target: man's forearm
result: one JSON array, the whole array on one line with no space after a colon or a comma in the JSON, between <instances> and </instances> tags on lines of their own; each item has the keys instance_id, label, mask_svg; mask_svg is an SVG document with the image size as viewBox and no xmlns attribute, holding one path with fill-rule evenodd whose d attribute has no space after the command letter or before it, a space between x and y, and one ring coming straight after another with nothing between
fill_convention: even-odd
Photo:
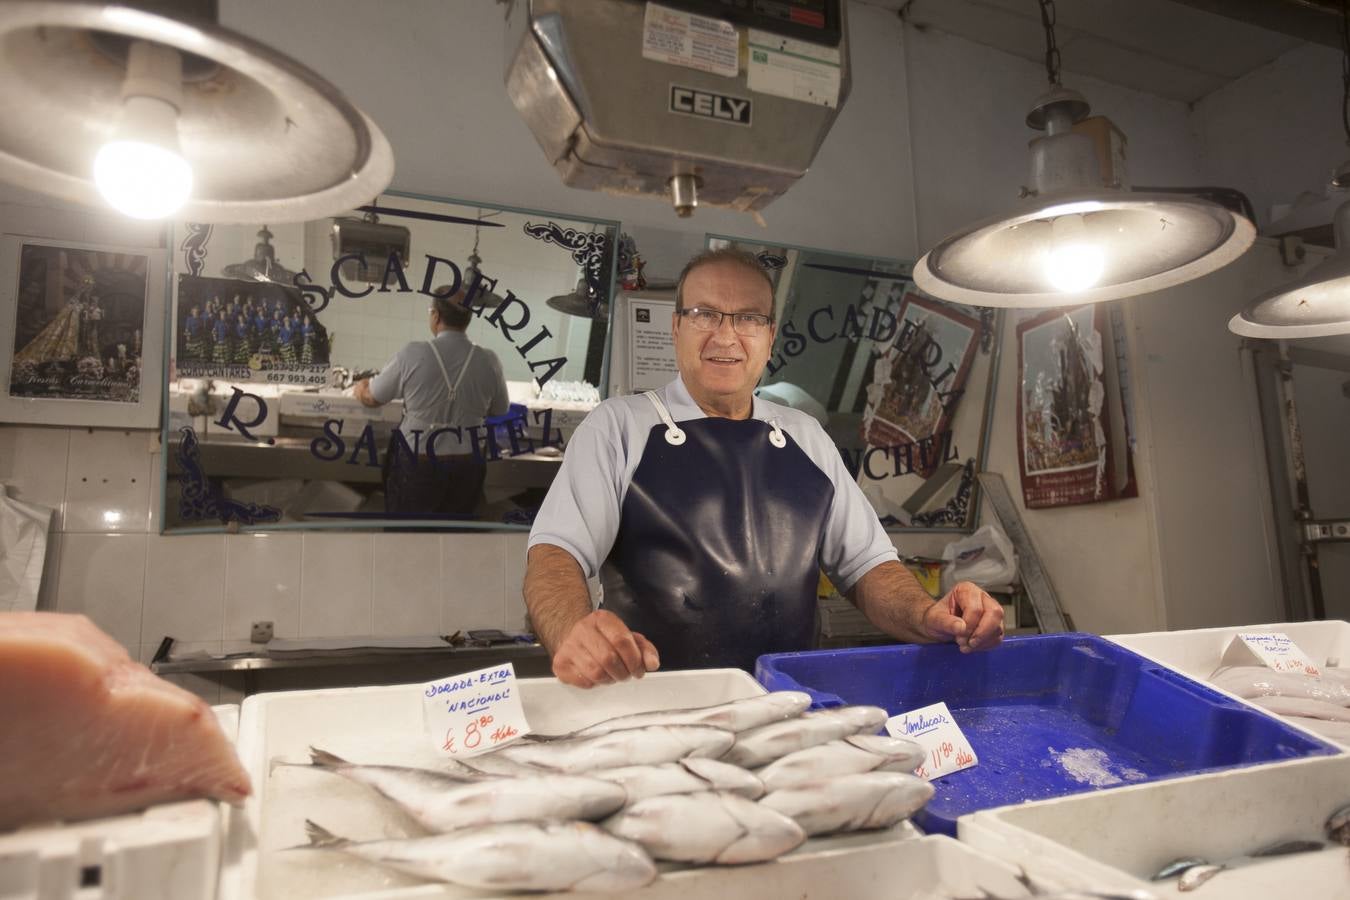
<instances>
[{"instance_id":1,"label":"man's forearm","mask_svg":"<svg viewBox=\"0 0 1350 900\"><path fill-rule=\"evenodd\" d=\"M904 641L916 643L927 643L935 641L923 627L924 616L935 602L908 569L898 562L889 561L871 568L847 593L847 599L857 607L873 625L886 634Z\"/></svg>"},{"instance_id":2,"label":"man's forearm","mask_svg":"<svg viewBox=\"0 0 1350 900\"><path fill-rule=\"evenodd\" d=\"M374 397L370 390L368 378L357 382L353 387L353 395L365 406L374 408L383 405L377 400Z\"/></svg>"},{"instance_id":3,"label":"man's forearm","mask_svg":"<svg viewBox=\"0 0 1350 900\"><path fill-rule=\"evenodd\" d=\"M581 568L571 554L557 546L549 544L537 544L529 551L523 591L534 633L552 655L575 623L592 612L589 590Z\"/></svg>"}]
</instances>

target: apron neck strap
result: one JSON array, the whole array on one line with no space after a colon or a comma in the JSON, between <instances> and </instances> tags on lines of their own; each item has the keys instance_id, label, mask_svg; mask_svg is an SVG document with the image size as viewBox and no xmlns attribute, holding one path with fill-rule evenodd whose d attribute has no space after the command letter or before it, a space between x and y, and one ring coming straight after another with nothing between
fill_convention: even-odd
<instances>
[{"instance_id":1,"label":"apron neck strap","mask_svg":"<svg viewBox=\"0 0 1350 900\"><path fill-rule=\"evenodd\" d=\"M667 409L655 391L647 391L643 393L653 405L658 415L666 427L665 440L673 446L678 446L684 443L686 439L685 432L676 425ZM771 430L768 441L776 448L784 448L787 442L786 437L781 428L779 417L774 417L767 423Z\"/></svg>"}]
</instances>

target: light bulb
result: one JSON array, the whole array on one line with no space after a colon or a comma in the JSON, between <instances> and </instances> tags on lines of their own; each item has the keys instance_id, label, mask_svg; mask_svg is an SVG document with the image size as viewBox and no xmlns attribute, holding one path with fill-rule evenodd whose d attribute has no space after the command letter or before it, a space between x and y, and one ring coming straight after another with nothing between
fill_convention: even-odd
<instances>
[{"instance_id":1,"label":"light bulb","mask_svg":"<svg viewBox=\"0 0 1350 900\"><path fill-rule=\"evenodd\" d=\"M111 206L129 216L142 219L157 219L169 216L182 207L192 192L193 171L179 151L177 137L177 109L160 99L133 95L125 100L123 120L114 138L99 149L94 162L94 180L100 192Z\"/></svg>"},{"instance_id":2,"label":"light bulb","mask_svg":"<svg viewBox=\"0 0 1350 900\"><path fill-rule=\"evenodd\" d=\"M1067 293L1079 292L1095 286L1099 281L1105 267L1105 255L1101 248L1087 238L1082 215L1066 215L1055 219L1051 224L1051 245L1046 252L1044 262L1044 273L1047 279L1056 290Z\"/></svg>"}]
</instances>

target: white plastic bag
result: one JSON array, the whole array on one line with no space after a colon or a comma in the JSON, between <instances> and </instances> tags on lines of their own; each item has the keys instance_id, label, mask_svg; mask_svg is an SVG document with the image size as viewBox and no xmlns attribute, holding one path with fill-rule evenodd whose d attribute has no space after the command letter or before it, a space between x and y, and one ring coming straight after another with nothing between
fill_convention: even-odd
<instances>
[{"instance_id":1,"label":"white plastic bag","mask_svg":"<svg viewBox=\"0 0 1350 900\"><path fill-rule=\"evenodd\" d=\"M32 611L36 609L43 570L48 531L52 509L9 498L6 487L0 484L0 612Z\"/></svg>"},{"instance_id":2,"label":"white plastic bag","mask_svg":"<svg viewBox=\"0 0 1350 900\"><path fill-rule=\"evenodd\" d=\"M1015 552L1010 540L996 525L984 525L968 537L947 544L943 551L942 590L945 595L957 582L968 581L988 591L1007 591L1016 578L1018 569Z\"/></svg>"}]
</instances>

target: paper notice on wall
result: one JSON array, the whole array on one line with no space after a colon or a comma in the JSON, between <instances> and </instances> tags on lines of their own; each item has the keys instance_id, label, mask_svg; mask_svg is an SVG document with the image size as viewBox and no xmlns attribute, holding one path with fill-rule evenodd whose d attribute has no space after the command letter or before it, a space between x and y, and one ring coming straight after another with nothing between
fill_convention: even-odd
<instances>
[{"instance_id":1,"label":"paper notice on wall","mask_svg":"<svg viewBox=\"0 0 1350 900\"><path fill-rule=\"evenodd\" d=\"M842 77L841 57L838 48L820 45L785 37L751 28L748 39L749 49L747 68L749 90L835 108L838 104Z\"/></svg>"},{"instance_id":2,"label":"paper notice on wall","mask_svg":"<svg viewBox=\"0 0 1350 900\"><path fill-rule=\"evenodd\" d=\"M629 304L629 336L630 385L633 392L659 389L671 381L678 373L671 328L671 316L675 307L674 301L632 298Z\"/></svg>"},{"instance_id":3,"label":"paper notice on wall","mask_svg":"<svg viewBox=\"0 0 1350 900\"><path fill-rule=\"evenodd\" d=\"M681 66L696 70L733 78L738 75L738 32L731 23L719 19L702 16L649 2L645 10L643 44L643 58Z\"/></svg>"}]
</instances>

